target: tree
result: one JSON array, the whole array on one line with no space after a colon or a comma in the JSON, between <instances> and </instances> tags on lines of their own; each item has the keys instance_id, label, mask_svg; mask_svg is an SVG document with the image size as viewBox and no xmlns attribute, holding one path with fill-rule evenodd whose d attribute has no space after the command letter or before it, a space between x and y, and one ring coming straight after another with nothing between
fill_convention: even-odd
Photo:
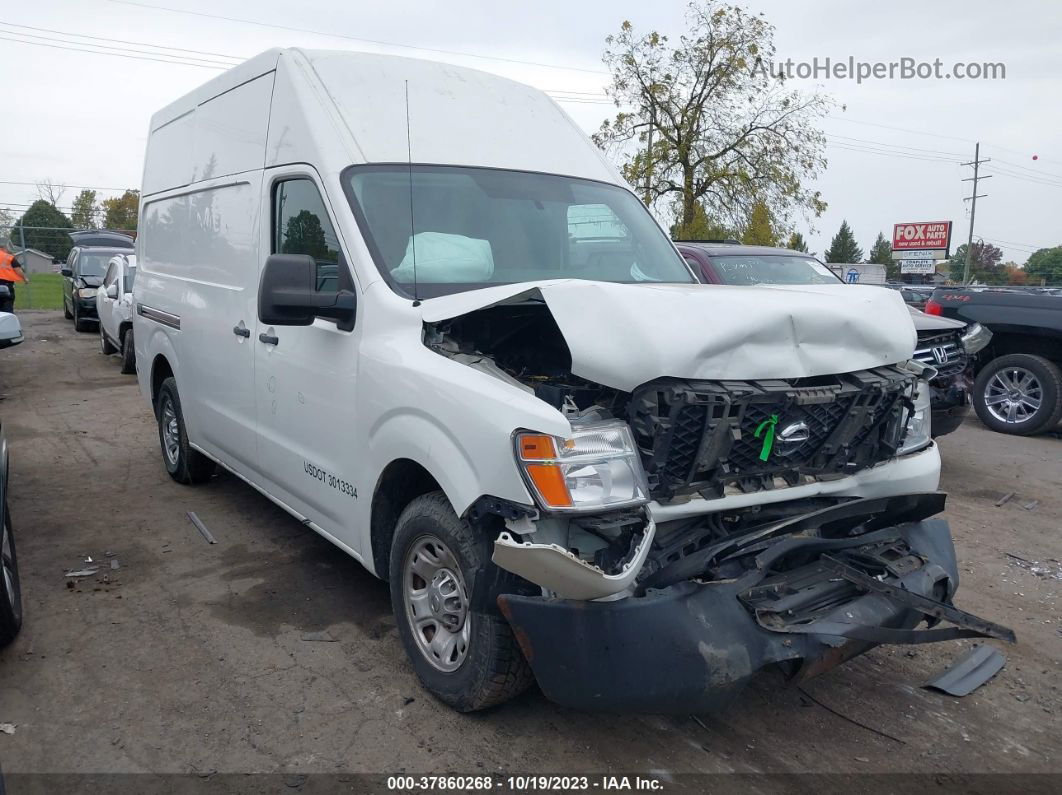
<instances>
[{"instance_id":1,"label":"tree","mask_svg":"<svg viewBox=\"0 0 1062 795\"><path fill-rule=\"evenodd\" d=\"M1062 285L1062 245L1051 248L1046 248L1038 250L1029 257L1024 269L1029 284L1040 284L1042 279L1047 285Z\"/></svg>"},{"instance_id":2,"label":"tree","mask_svg":"<svg viewBox=\"0 0 1062 795\"><path fill-rule=\"evenodd\" d=\"M892 251L891 244L884 236L880 231L869 251L868 262L883 265L885 268L887 281L895 281L899 279L901 275L899 266L896 261L892 259Z\"/></svg>"},{"instance_id":3,"label":"tree","mask_svg":"<svg viewBox=\"0 0 1062 795\"><path fill-rule=\"evenodd\" d=\"M989 243L978 241L973 243L970 273L971 281L994 285L999 285L1007 283L1007 275L1004 269L999 265L1003 252L997 247ZM952 281L962 283L964 276L967 244L962 244L956 250L949 261L949 276Z\"/></svg>"},{"instance_id":4,"label":"tree","mask_svg":"<svg viewBox=\"0 0 1062 795\"><path fill-rule=\"evenodd\" d=\"M55 183L51 178L47 178L35 184L39 199L57 207L66 191L66 186Z\"/></svg>"},{"instance_id":5,"label":"tree","mask_svg":"<svg viewBox=\"0 0 1062 795\"><path fill-rule=\"evenodd\" d=\"M843 220L839 230L832 240L829 248L825 254L826 261L830 263L860 263L863 258L863 251L858 247L854 236L846 220Z\"/></svg>"},{"instance_id":6,"label":"tree","mask_svg":"<svg viewBox=\"0 0 1062 795\"><path fill-rule=\"evenodd\" d=\"M698 202L695 208L694 220L691 224L683 225L677 222L670 227L670 233L673 240L718 240L735 239L739 236L734 230L715 219L708 217L702 204Z\"/></svg>"},{"instance_id":7,"label":"tree","mask_svg":"<svg viewBox=\"0 0 1062 795\"><path fill-rule=\"evenodd\" d=\"M760 201L754 204L742 237L741 242L748 245L777 246L778 242L777 236L772 226L772 220L769 210L764 202Z\"/></svg>"},{"instance_id":8,"label":"tree","mask_svg":"<svg viewBox=\"0 0 1062 795\"><path fill-rule=\"evenodd\" d=\"M73 201L71 217L71 221L77 229L88 229L97 227L100 209L96 201L96 191L84 189L77 195Z\"/></svg>"},{"instance_id":9,"label":"tree","mask_svg":"<svg viewBox=\"0 0 1062 795\"><path fill-rule=\"evenodd\" d=\"M281 247L281 253L307 254L318 260L329 260L329 253L324 231L318 216L308 210L303 210L288 220L284 233L284 240Z\"/></svg>"},{"instance_id":10,"label":"tree","mask_svg":"<svg viewBox=\"0 0 1062 795\"><path fill-rule=\"evenodd\" d=\"M140 192L138 190L128 189L119 197L102 200L105 228L128 231L136 231Z\"/></svg>"},{"instance_id":11,"label":"tree","mask_svg":"<svg viewBox=\"0 0 1062 795\"><path fill-rule=\"evenodd\" d=\"M14 246L37 249L50 255L54 258L64 258L72 245L70 237L64 230L73 228L69 219L53 205L43 200L37 200L27 210L11 230L11 241Z\"/></svg>"},{"instance_id":12,"label":"tree","mask_svg":"<svg viewBox=\"0 0 1062 795\"><path fill-rule=\"evenodd\" d=\"M1016 286L1024 286L1027 282L1027 275L1025 269L1012 260L1004 263L1000 266L1006 275L1006 284Z\"/></svg>"},{"instance_id":13,"label":"tree","mask_svg":"<svg viewBox=\"0 0 1062 795\"><path fill-rule=\"evenodd\" d=\"M607 37L603 59L612 75L607 91L618 107L630 108L605 121L593 138L599 146L619 159L626 179L640 188L649 206L663 198L676 198L679 236L689 237L701 204L706 216L735 229L744 226L756 201L762 201L782 228L794 212L818 217L826 206L819 193L808 186L825 166L824 138L816 123L832 106L824 94L790 91L762 65L774 58L774 28L758 16L716 0L692 0L687 7L686 32L673 47L666 36L653 31L639 35L627 20L616 35Z\"/></svg>"},{"instance_id":14,"label":"tree","mask_svg":"<svg viewBox=\"0 0 1062 795\"><path fill-rule=\"evenodd\" d=\"M801 234L797 232L793 232L790 236L786 244L786 248L797 251L808 253L809 250L806 242Z\"/></svg>"}]
</instances>

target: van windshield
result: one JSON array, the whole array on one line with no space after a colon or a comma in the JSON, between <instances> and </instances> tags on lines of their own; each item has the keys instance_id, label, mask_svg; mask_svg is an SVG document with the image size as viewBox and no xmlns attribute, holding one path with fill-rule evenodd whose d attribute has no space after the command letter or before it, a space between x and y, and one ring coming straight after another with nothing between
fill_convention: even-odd
<instances>
[{"instance_id":1,"label":"van windshield","mask_svg":"<svg viewBox=\"0 0 1062 795\"><path fill-rule=\"evenodd\" d=\"M562 278L570 278L627 283L647 282L694 283L695 279L641 202L627 190L603 183L553 175L469 167L386 165L354 166L343 172L344 186L363 236L380 271L396 291L412 296L415 280L419 297L431 297L493 285Z\"/></svg>"}]
</instances>

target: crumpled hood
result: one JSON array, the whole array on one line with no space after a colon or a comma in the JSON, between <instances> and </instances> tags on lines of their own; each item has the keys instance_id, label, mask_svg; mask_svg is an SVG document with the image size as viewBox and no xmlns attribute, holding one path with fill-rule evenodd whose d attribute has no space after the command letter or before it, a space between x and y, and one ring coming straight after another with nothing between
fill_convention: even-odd
<instances>
[{"instance_id":1,"label":"crumpled hood","mask_svg":"<svg viewBox=\"0 0 1062 795\"><path fill-rule=\"evenodd\" d=\"M564 336L572 356L572 373L588 380L625 391L659 377L718 380L785 379L850 372L904 361L912 357L916 336L911 316L899 293L873 286L829 285L744 287L713 285L620 284L577 280L559 280L506 285L425 300L422 305L422 320L430 323L451 319L493 305L539 299L546 303Z\"/></svg>"}]
</instances>

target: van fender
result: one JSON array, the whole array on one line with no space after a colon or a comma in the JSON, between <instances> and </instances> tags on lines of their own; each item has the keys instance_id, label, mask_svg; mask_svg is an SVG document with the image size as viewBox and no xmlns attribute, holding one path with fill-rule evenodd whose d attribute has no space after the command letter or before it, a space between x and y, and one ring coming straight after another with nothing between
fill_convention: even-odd
<instances>
[{"instance_id":1,"label":"van fender","mask_svg":"<svg viewBox=\"0 0 1062 795\"><path fill-rule=\"evenodd\" d=\"M438 483L458 515L463 515L474 502L485 494L529 505L534 503L515 466L511 450L506 447L492 451L488 445L475 444L476 454L472 454L466 445L432 415L414 408L404 407L385 414L369 431L369 448L372 453L372 480L374 486L392 461L408 458L423 467ZM512 478L506 478L505 473L510 471Z\"/></svg>"},{"instance_id":2,"label":"van fender","mask_svg":"<svg viewBox=\"0 0 1062 795\"><path fill-rule=\"evenodd\" d=\"M152 383L156 359L160 356L166 359L175 378L180 382L180 365L178 356L166 330L152 322L135 316L133 320L134 342L138 360L147 363L147 367L137 367L138 379L142 394L154 410L152 390Z\"/></svg>"}]
</instances>

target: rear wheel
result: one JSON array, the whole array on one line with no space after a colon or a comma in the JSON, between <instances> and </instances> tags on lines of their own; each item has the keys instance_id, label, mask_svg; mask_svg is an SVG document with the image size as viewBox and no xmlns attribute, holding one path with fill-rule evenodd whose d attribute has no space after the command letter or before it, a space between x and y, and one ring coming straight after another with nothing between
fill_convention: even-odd
<instances>
[{"instance_id":1,"label":"rear wheel","mask_svg":"<svg viewBox=\"0 0 1062 795\"><path fill-rule=\"evenodd\" d=\"M104 331L102 322L101 321L99 330L100 338L101 352L105 355L110 355L116 352L115 346L108 340Z\"/></svg>"},{"instance_id":2,"label":"rear wheel","mask_svg":"<svg viewBox=\"0 0 1062 795\"><path fill-rule=\"evenodd\" d=\"M216 468L215 462L189 446L179 395L174 377L165 379L160 388L156 405L156 413L164 463L169 474L176 481L183 484L197 484L209 480Z\"/></svg>"},{"instance_id":3,"label":"rear wheel","mask_svg":"<svg viewBox=\"0 0 1062 795\"><path fill-rule=\"evenodd\" d=\"M462 713L482 709L507 701L526 689L533 677L509 626L501 615L485 610L473 612L471 600L476 580L492 565L487 538L457 516L442 491L414 498L398 518L390 559L390 582L392 605L402 641L414 669L425 688L442 701Z\"/></svg>"},{"instance_id":4,"label":"rear wheel","mask_svg":"<svg viewBox=\"0 0 1062 795\"><path fill-rule=\"evenodd\" d=\"M1012 354L999 357L987 363L978 375L974 387L973 401L976 412L983 423L993 430L1018 435L1029 435L1053 428L1062 420L1062 372L1054 362L1039 356L1028 354Z\"/></svg>"},{"instance_id":5,"label":"rear wheel","mask_svg":"<svg viewBox=\"0 0 1062 795\"><path fill-rule=\"evenodd\" d=\"M129 327L122 336L122 345L121 349L122 363L121 372L124 374L132 374L136 373L136 366L135 351L133 343L133 330Z\"/></svg>"},{"instance_id":6,"label":"rear wheel","mask_svg":"<svg viewBox=\"0 0 1062 795\"><path fill-rule=\"evenodd\" d=\"M4 521L0 534L0 647L7 646L15 637L21 628L23 618L21 592L13 532L11 527L10 514L5 505Z\"/></svg>"}]
</instances>

